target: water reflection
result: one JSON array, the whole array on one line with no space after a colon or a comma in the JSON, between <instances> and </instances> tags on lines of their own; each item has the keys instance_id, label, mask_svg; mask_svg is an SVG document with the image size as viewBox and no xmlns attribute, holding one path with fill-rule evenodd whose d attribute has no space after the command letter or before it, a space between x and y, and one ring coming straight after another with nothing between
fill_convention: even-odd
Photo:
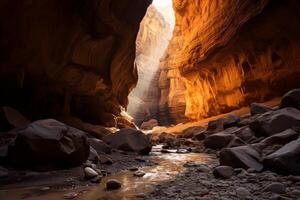
<instances>
[{"instance_id":1,"label":"water reflection","mask_svg":"<svg viewBox=\"0 0 300 200\"><path fill-rule=\"evenodd\" d=\"M182 154L173 153L169 154L154 153L151 155L156 163L157 161L157 165L143 168L146 173L145 177L134 177L133 172L125 171L113 176L109 177L109 179L114 179L118 180L122 182L122 189L115 191L105 191L105 183L108 178L104 179L100 185L86 196L83 199L93 200L112 199L124 200L135 199L144 194L153 190L154 186L162 183L165 181L170 181L174 179L179 173L184 173L185 169L183 166L185 162L192 161L196 163L203 164L210 162L211 158L205 154L198 154L194 153Z\"/></svg>"}]
</instances>

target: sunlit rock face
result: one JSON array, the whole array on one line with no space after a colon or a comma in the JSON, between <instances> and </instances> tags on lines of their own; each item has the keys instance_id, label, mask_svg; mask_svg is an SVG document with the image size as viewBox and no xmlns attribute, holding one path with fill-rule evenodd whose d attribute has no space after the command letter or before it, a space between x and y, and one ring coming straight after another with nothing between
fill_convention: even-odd
<instances>
[{"instance_id":1,"label":"sunlit rock face","mask_svg":"<svg viewBox=\"0 0 300 200\"><path fill-rule=\"evenodd\" d=\"M160 106L160 114L165 123L176 122L186 119L198 119L226 112L240 107L254 101L264 101L278 95L281 95L288 90L299 86L300 80L300 62L299 57L300 43L299 39L300 29L298 25L300 18L300 2L296 0L286 1L255 1L247 0L225 1L192 1L194 2L174 0L174 6L176 17L175 33L168 50L168 54L161 64L160 87L161 91Z\"/></svg>"},{"instance_id":2,"label":"sunlit rock face","mask_svg":"<svg viewBox=\"0 0 300 200\"><path fill-rule=\"evenodd\" d=\"M120 107L126 107L128 102L127 98L130 91L135 85L137 81L137 72L134 66L135 52L135 42L140 23L144 16L147 8L152 0L68 0L64 1L58 0L24 0L20 1L2 0L0 4L0 55L1 105L9 105L22 110L33 118L51 117L61 115L74 115L92 123L112 126L116 125L116 118L120 113Z\"/></svg>"},{"instance_id":3,"label":"sunlit rock face","mask_svg":"<svg viewBox=\"0 0 300 200\"><path fill-rule=\"evenodd\" d=\"M158 104L160 96L160 91L158 85L160 72L159 63L160 65L160 60L164 54L172 35L171 25L165 19L163 15L159 12L155 6L151 5L148 9L146 14L140 26L140 28L136 43L136 64L138 71L138 82L136 88L130 93L129 98L128 113L134 118L136 123L139 125L144 121L151 119L157 119L158 115Z\"/></svg>"}]
</instances>

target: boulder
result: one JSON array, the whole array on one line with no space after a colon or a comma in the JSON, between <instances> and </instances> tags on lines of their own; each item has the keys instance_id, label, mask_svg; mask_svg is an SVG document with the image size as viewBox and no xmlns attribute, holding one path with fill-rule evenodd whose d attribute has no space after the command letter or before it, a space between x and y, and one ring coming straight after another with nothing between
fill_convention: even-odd
<instances>
[{"instance_id":1,"label":"boulder","mask_svg":"<svg viewBox=\"0 0 300 200\"><path fill-rule=\"evenodd\" d=\"M155 119L149 119L151 120L142 123L140 127L141 129L146 130L150 130L159 125L157 120Z\"/></svg>"},{"instance_id":2,"label":"boulder","mask_svg":"<svg viewBox=\"0 0 300 200\"><path fill-rule=\"evenodd\" d=\"M90 151L89 155L88 160L92 161L96 163L99 161L99 156L96 150L91 146L90 147Z\"/></svg>"},{"instance_id":3,"label":"boulder","mask_svg":"<svg viewBox=\"0 0 300 200\"><path fill-rule=\"evenodd\" d=\"M205 128L201 126L194 126L183 130L181 135L179 136L186 138L192 138L197 135L201 134L204 135L202 134L205 130ZM199 139L201 138L200 136Z\"/></svg>"},{"instance_id":4,"label":"boulder","mask_svg":"<svg viewBox=\"0 0 300 200\"><path fill-rule=\"evenodd\" d=\"M276 134L266 138L259 143L263 145L264 146L268 146L278 144L283 145L292 141L298 139L299 135L300 134L292 129L288 129L280 133L278 133Z\"/></svg>"},{"instance_id":5,"label":"boulder","mask_svg":"<svg viewBox=\"0 0 300 200\"><path fill-rule=\"evenodd\" d=\"M206 148L216 149L220 149L226 147L231 141L234 137L234 135L226 133L227 132L219 132L221 133L216 133L205 138L204 143L203 143Z\"/></svg>"},{"instance_id":6,"label":"boulder","mask_svg":"<svg viewBox=\"0 0 300 200\"><path fill-rule=\"evenodd\" d=\"M248 142L249 141L255 136L255 133L248 127L244 127L240 128L233 132L233 134L237 135L236 136L244 141Z\"/></svg>"},{"instance_id":7,"label":"boulder","mask_svg":"<svg viewBox=\"0 0 300 200\"><path fill-rule=\"evenodd\" d=\"M0 131L5 132L11 130L11 129L16 128L22 127L27 125L31 122L27 119L21 114L16 110L10 107L1 107L0 110Z\"/></svg>"},{"instance_id":8,"label":"boulder","mask_svg":"<svg viewBox=\"0 0 300 200\"><path fill-rule=\"evenodd\" d=\"M299 110L300 110L300 89L295 89L293 90L292 90L285 94L282 99L280 104L280 108L291 107L293 107Z\"/></svg>"},{"instance_id":9,"label":"boulder","mask_svg":"<svg viewBox=\"0 0 300 200\"><path fill-rule=\"evenodd\" d=\"M223 126L225 130L226 129L232 127L238 126L238 124L241 120L239 116L235 115L229 115L225 118Z\"/></svg>"},{"instance_id":10,"label":"boulder","mask_svg":"<svg viewBox=\"0 0 300 200\"><path fill-rule=\"evenodd\" d=\"M233 176L234 171L232 167L228 166L220 166L216 167L213 171L213 174L215 177L216 178L228 179L231 178L232 174Z\"/></svg>"},{"instance_id":11,"label":"boulder","mask_svg":"<svg viewBox=\"0 0 300 200\"><path fill-rule=\"evenodd\" d=\"M300 139L297 139L285 145L273 153L265 157L263 161L264 165L266 168L279 173L284 174L300 175Z\"/></svg>"},{"instance_id":12,"label":"boulder","mask_svg":"<svg viewBox=\"0 0 300 200\"><path fill-rule=\"evenodd\" d=\"M4 159L7 164L15 165L23 167L33 167L37 166L41 167L46 166L51 168L48 169L59 168L63 168L77 166L86 161L89 155L90 149L85 133L79 130L52 119L42 120L36 121L23 128L14 130L11 134L15 134L15 139L10 144Z\"/></svg>"},{"instance_id":13,"label":"boulder","mask_svg":"<svg viewBox=\"0 0 300 200\"><path fill-rule=\"evenodd\" d=\"M83 121L78 118L69 116L58 117L58 121L60 121L70 126L74 127L83 131L96 138L101 140L104 136L111 134L113 131L110 129L99 125L95 125L83 122Z\"/></svg>"},{"instance_id":14,"label":"boulder","mask_svg":"<svg viewBox=\"0 0 300 200\"><path fill-rule=\"evenodd\" d=\"M284 108L282 109L268 112L263 114L259 116L254 120L250 123L250 128L257 134L265 136L270 136L281 132L286 130L287 129L295 127L300 127L300 110L298 110L294 108Z\"/></svg>"},{"instance_id":15,"label":"boulder","mask_svg":"<svg viewBox=\"0 0 300 200\"><path fill-rule=\"evenodd\" d=\"M241 139L237 137L233 137L233 138L227 146L228 148L242 146L247 144Z\"/></svg>"},{"instance_id":16,"label":"boulder","mask_svg":"<svg viewBox=\"0 0 300 200\"><path fill-rule=\"evenodd\" d=\"M136 152L142 154L148 154L151 150L152 146L150 138L142 132L134 129L126 128L127 129L122 129L119 131L113 134L108 135L103 138L103 141L110 145L113 148L120 149L120 150Z\"/></svg>"},{"instance_id":17,"label":"boulder","mask_svg":"<svg viewBox=\"0 0 300 200\"><path fill-rule=\"evenodd\" d=\"M203 140L207 137L206 136L205 132L198 132L200 133L196 133L193 137L194 140L202 141Z\"/></svg>"},{"instance_id":18,"label":"boulder","mask_svg":"<svg viewBox=\"0 0 300 200\"><path fill-rule=\"evenodd\" d=\"M246 169L251 168L255 169L257 171L261 171L263 168L263 164L259 161L261 160L260 155L255 149L248 145L247 146L243 146L223 149L220 153L220 164L223 165L231 166L234 168L242 168Z\"/></svg>"},{"instance_id":19,"label":"boulder","mask_svg":"<svg viewBox=\"0 0 300 200\"><path fill-rule=\"evenodd\" d=\"M222 118L219 118L221 119L214 120L209 122L207 127L207 131L215 132L219 132L224 130L224 120L226 119Z\"/></svg>"},{"instance_id":20,"label":"boulder","mask_svg":"<svg viewBox=\"0 0 300 200\"><path fill-rule=\"evenodd\" d=\"M273 110L273 109L262 104L256 103L252 103L250 106L250 112L252 116L259 114L262 114Z\"/></svg>"},{"instance_id":21,"label":"boulder","mask_svg":"<svg viewBox=\"0 0 300 200\"><path fill-rule=\"evenodd\" d=\"M110 154L111 152L111 148L108 146L110 145L108 145L101 140L94 138L88 138L88 141L93 148L94 149L95 149L98 154Z\"/></svg>"}]
</instances>

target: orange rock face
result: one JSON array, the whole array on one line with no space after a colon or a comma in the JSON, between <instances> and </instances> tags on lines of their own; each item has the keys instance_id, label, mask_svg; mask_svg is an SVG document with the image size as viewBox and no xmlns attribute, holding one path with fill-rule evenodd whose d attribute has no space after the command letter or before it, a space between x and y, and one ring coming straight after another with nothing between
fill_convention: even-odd
<instances>
[{"instance_id":1,"label":"orange rock face","mask_svg":"<svg viewBox=\"0 0 300 200\"><path fill-rule=\"evenodd\" d=\"M168 23L160 11L159 12L155 6L151 5L148 9L146 15L141 23L139 32L136 43L137 47L136 56L136 64L138 71L138 82L136 88L130 93L129 98L128 113L134 118L136 123L139 125L144 121L157 118L158 110L158 103L160 96L160 91L158 85L158 81L160 73L160 60L164 54L167 48L172 35L172 31L169 22Z\"/></svg>"},{"instance_id":2,"label":"orange rock face","mask_svg":"<svg viewBox=\"0 0 300 200\"><path fill-rule=\"evenodd\" d=\"M110 126L116 125L116 118L121 112L120 108L128 106L127 96L137 82L137 72L134 65L135 53L135 42L140 23L145 14L147 8L150 4L151 0L69 0L65 1L57 0L29 0L19 1L3 0L0 4L0 56L1 104L11 106L23 110L33 118L39 118L63 115L74 115L86 121L97 124L104 124Z\"/></svg>"},{"instance_id":3,"label":"orange rock face","mask_svg":"<svg viewBox=\"0 0 300 200\"><path fill-rule=\"evenodd\" d=\"M184 120L200 119L206 117L223 113L242 106L254 101L263 101L282 94L291 88L298 87L300 82L299 37L300 29L297 24L300 19L300 3L296 0L284 2L262 0L258 1L245 0L225 1L216 0L212 1L202 1L198 0L194 2L174 0L174 6L176 17L176 24L174 36L168 49L168 54L161 64L160 87L161 91L160 106L160 120L166 123L177 122Z\"/></svg>"}]
</instances>

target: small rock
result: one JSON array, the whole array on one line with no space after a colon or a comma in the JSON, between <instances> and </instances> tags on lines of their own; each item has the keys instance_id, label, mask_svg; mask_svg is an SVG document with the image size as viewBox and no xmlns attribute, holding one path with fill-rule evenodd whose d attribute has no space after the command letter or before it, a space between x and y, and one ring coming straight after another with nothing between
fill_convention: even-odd
<instances>
[{"instance_id":1,"label":"small rock","mask_svg":"<svg viewBox=\"0 0 300 200\"><path fill-rule=\"evenodd\" d=\"M286 193L286 188L283 184L279 183L273 183L267 186L263 189L263 192L270 192L278 194L282 194Z\"/></svg>"},{"instance_id":2,"label":"small rock","mask_svg":"<svg viewBox=\"0 0 300 200\"><path fill-rule=\"evenodd\" d=\"M48 187L42 187L38 189L40 190L38 191L44 192L48 191L52 188Z\"/></svg>"},{"instance_id":3,"label":"small rock","mask_svg":"<svg viewBox=\"0 0 300 200\"><path fill-rule=\"evenodd\" d=\"M121 188L121 184L118 180L112 179L111 179L107 181L106 184L106 189L109 190L116 190L120 188Z\"/></svg>"},{"instance_id":4,"label":"small rock","mask_svg":"<svg viewBox=\"0 0 300 200\"><path fill-rule=\"evenodd\" d=\"M229 179L233 175L234 171L232 167L226 166L219 166L215 168L213 172L213 175L217 178Z\"/></svg>"},{"instance_id":5,"label":"small rock","mask_svg":"<svg viewBox=\"0 0 300 200\"><path fill-rule=\"evenodd\" d=\"M251 194L247 189L243 187L240 187L236 189L236 194L239 198L244 199L250 196L251 196Z\"/></svg>"},{"instance_id":6,"label":"small rock","mask_svg":"<svg viewBox=\"0 0 300 200\"><path fill-rule=\"evenodd\" d=\"M210 173L211 171L212 170L208 167L204 165L200 165L197 169L197 173L198 172L202 173L200 172L205 173Z\"/></svg>"},{"instance_id":7,"label":"small rock","mask_svg":"<svg viewBox=\"0 0 300 200\"><path fill-rule=\"evenodd\" d=\"M103 177L99 175L89 180L93 183L100 183L100 182L102 178Z\"/></svg>"},{"instance_id":8,"label":"small rock","mask_svg":"<svg viewBox=\"0 0 300 200\"><path fill-rule=\"evenodd\" d=\"M65 200L66 199L72 199L76 198L79 194L80 193L72 192L70 193L68 193L63 196Z\"/></svg>"},{"instance_id":9,"label":"small rock","mask_svg":"<svg viewBox=\"0 0 300 200\"><path fill-rule=\"evenodd\" d=\"M98 176L98 174L95 170L90 167L85 167L87 168L84 168L85 177L88 179L94 178L94 177Z\"/></svg>"},{"instance_id":10,"label":"small rock","mask_svg":"<svg viewBox=\"0 0 300 200\"><path fill-rule=\"evenodd\" d=\"M131 171L137 171L140 170L136 167L132 167L128 170Z\"/></svg>"},{"instance_id":11,"label":"small rock","mask_svg":"<svg viewBox=\"0 0 300 200\"><path fill-rule=\"evenodd\" d=\"M296 190L292 190L291 193L291 195L295 197L300 197L300 190L294 189Z\"/></svg>"},{"instance_id":12,"label":"small rock","mask_svg":"<svg viewBox=\"0 0 300 200\"><path fill-rule=\"evenodd\" d=\"M135 172L134 171L134 176L139 177L143 177L146 173L143 171L139 170Z\"/></svg>"},{"instance_id":13,"label":"small rock","mask_svg":"<svg viewBox=\"0 0 300 200\"><path fill-rule=\"evenodd\" d=\"M254 170L256 169L251 168L247 169L247 172L250 173L256 173L258 171Z\"/></svg>"}]
</instances>

